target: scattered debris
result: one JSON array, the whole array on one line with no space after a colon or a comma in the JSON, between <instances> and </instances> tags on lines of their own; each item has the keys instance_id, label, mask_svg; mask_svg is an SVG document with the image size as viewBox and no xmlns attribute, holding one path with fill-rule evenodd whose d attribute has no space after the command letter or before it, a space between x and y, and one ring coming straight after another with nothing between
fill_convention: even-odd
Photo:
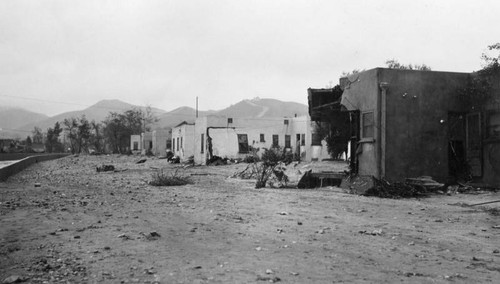
<instances>
[{"instance_id":1,"label":"scattered debris","mask_svg":"<svg viewBox=\"0 0 500 284\"><path fill-rule=\"evenodd\" d=\"M227 163L228 159L217 156L214 155L214 156L209 159L206 164L210 166L216 166L223 165L227 165Z\"/></svg>"},{"instance_id":2,"label":"scattered debris","mask_svg":"<svg viewBox=\"0 0 500 284\"><path fill-rule=\"evenodd\" d=\"M116 237L123 239L124 240L130 240L131 238L131 237L125 234L121 234Z\"/></svg>"},{"instance_id":3,"label":"scattered debris","mask_svg":"<svg viewBox=\"0 0 500 284\"><path fill-rule=\"evenodd\" d=\"M405 182L409 185L415 186L419 186L423 187L428 190L436 190L443 187L444 185L433 180L432 177L428 176L419 176L421 177L413 178L407 178Z\"/></svg>"},{"instance_id":4,"label":"scattered debris","mask_svg":"<svg viewBox=\"0 0 500 284\"><path fill-rule=\"evenodd\" d=\"M384 234L383 233L382 229L377 229L370 232L369 232L365 230L359 231L360 234L369 235L375 236L380 235Z\"/></svg>"},{"instance_id":5,"label":"scattered debris","mask_svg":"<svg viewBox=\"0 0 500 284\"><path fill-rule=\"evenodd\" d=\"M275 283L280 281L282 280L278 277L268 277L258 276L257 279L257 281L266 281L271 283Z\"/></svg>"},{"instance_id":6,"label":"scattered debris","mask_svg":"<svg viewBox=\"0 0 500 284\"><path fill-rule=\"evenodd\" d=\"M96 171L98 172L102 172L115 171L115 169L114 165L103 165L99 167L96 167Z\"/></svg>"},{"instance_id":7,"label":"scattered debris","mask_svg":"<svg viewBox=\"0 0 500 284\"><path fill-rule=\"evenodd\" d=\"M366 191L363 195L368 196L374 196L384 198L395 198L393 199L401 198L422 197L428 195L429 191L422 185L409 184L405 182L399 182L391 183L384 179L378 179L374 178L374 186Z\"/></svg>"},{"instance_id":8,"label":"scattered debris","mask_svg":"<svg viewBox=\"0 0 500 284\"><path fill-rule=\"evenodd\" d=\"M323 228L315 232L316 233L320 234L324 234L326 231L332 229L330 227L326 227L324 228Z\"/></svg>"}]
</instances>

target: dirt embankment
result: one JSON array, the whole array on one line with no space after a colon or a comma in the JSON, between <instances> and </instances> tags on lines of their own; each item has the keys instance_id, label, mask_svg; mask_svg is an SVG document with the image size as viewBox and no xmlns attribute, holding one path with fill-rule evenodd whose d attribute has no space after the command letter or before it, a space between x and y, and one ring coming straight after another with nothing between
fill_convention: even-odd
<instances>
[{"instance_id":1,"label":"dirt embankment","mask_svg":"<svg viewBox=\"0 0 500 284\"><path fill-rule=\"evenodd\" d=\"M124 156L86 156L65 158L36 164L0 184L0 281L23 281L34 283L258 283L272 282L295 283L389 283L393 282L428 283L496 283L500 277L500 220L497 203L481 207L466 207L448 204L471 203L500 199L500 193L483 192L479 194L437 195L429 198L396 200L349 195L336 188L325 188L312 190L255 188L252 181L227 178L245 165L188 168L182 171L193 179L194 184L172 187L155 187L148 185L152 173L159 168L172 172L174 166L163 160L148 160L142 164L133 163L139 158ZM97 173L96 167L112 163L117 171Z\"/></svg>"}]
</instances>

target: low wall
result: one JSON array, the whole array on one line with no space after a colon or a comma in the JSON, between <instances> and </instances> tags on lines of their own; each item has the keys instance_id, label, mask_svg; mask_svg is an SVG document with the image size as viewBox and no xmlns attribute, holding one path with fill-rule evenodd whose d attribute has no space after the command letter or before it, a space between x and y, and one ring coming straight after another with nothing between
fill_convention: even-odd
<instances>
[{"instance_id":1,"label":"low wall","mask_svg":"<svg viewBox=\"0 0 500 284\"><path fill-rule=\"evenodd\" d=\"M49 160L56 159L70 155L71 154L46 154L44 155L38 155L27 157L17 162L4 167L0 169L0 181L4 181L8 179L8 177L17 173L35 163L41 162Z\"/></svg>"},{"instance_id":2,"label":"low wall","mask_svg":"<svg viewBox=\"0 0 500 284\"><path fill-rule=\"evenodd\" d=\"M6 161L19 160L32 156L40 156L47 155L47 153L0 153L0 161Z\"/></svg>"}]
</instances>

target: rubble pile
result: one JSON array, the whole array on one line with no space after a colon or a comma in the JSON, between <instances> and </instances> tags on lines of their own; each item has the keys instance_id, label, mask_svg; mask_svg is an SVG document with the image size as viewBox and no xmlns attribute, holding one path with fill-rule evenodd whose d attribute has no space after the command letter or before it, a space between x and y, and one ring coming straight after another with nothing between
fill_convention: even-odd
<instances>
[{"instance_id":1,"label":"rubble pile","mask_svg":"<svg viewBox=\"0 0 500 284\"><path fill-rule=\"evenodd\" d=\"M368 196L374 196L384 198L391 198L395 199L400 198L423 197L428 195L431 192L426 187L421 185L411 184L407 182L399 182L389 183L387 180L374 178L374 186L367 190L363 195Z\"/></svg>"}]
</instances>

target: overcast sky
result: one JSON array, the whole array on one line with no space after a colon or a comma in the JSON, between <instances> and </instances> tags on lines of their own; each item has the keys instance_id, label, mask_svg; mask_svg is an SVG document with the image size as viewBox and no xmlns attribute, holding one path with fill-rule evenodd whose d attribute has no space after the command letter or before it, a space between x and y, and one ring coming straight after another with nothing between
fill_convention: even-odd
<instances>
[{"instance_id":1,"label":"overcast sky","mask_svg":"<svg viewBox=\"0 0 500 284\"><path fill-rule=\"evenodd\" d=\"M0 105L15 105L50 115L87 107L102 99L119 99L132 104L154 106L168 111L181 106L194 106L198 95L200 110L221 109L245 99L257 97L270 98L307 104L307 87L320 88L332 82L336 84L343 71L384 67L387 59L397 59L400 63L427 64L434 70L468 72L482 68L480 57L487 46L500 41L500 1L438 1L393 0L363 1L359 0L341 1L326 0L252 1L222 0L136 1L120 0L44 1L0 0Z\"/></svg>"}]
</instances>

